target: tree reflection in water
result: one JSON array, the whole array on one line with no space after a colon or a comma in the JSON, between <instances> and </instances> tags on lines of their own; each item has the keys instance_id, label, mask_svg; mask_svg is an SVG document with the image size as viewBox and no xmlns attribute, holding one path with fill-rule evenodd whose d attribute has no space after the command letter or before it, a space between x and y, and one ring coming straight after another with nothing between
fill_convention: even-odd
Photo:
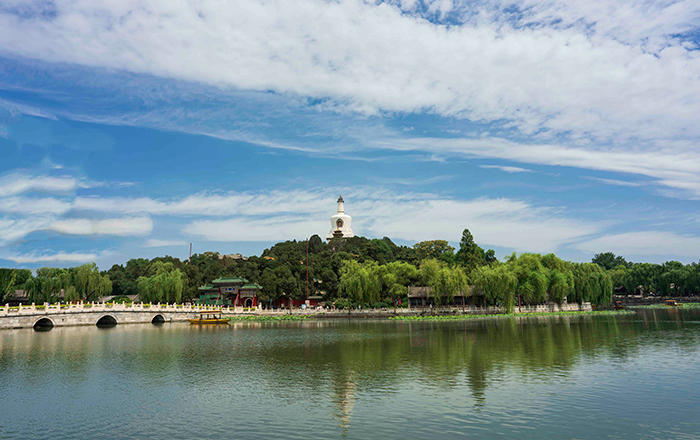
<instances>
[{"instance_id":1,"label":"tree reflection in water","mask_svg":"<svg viewBox=\"0 0 700 440\"><path fill-rule=\"evenodd\" d=\"M46 334L26 330L9 330L0 333L0 383L20 382L27 388L44 386L49 376L57 384L75 389L96 377L106 381L138 381L138 386L152 393L177 386L178 391L196 401L203 395L216 402L216 414L222 418L270 421L276 410L257 407L249 401L258 396L261 402L274 401L296 406L301 402L308 407L327 412L328 402L344 437L348 434L358 402L366 396L392 396L409 389L425 393L443 393L463 387L468 390L471 405L477 411L487 405L489 387L501 382L550 383L568 380L579 363L604 357L623 363L655 347L662 349L670 344L682 353L696 353L700 345L700 334L697 329L700 310L669 310L657 309L626 316L562 316L506 317L444 322L376 321L237 322L229 326L202 327L174 324L156 327L148 325L124 325L98 332L93 328L55 328ZM682 331L693 325L696 331Z\"/></svg>"}]
</instances>

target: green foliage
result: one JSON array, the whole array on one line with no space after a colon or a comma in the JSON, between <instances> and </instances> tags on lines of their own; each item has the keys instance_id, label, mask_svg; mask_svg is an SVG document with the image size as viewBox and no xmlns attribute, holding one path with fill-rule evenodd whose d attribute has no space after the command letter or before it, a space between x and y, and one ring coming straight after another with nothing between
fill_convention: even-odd
<instances>
[{"instance_id":1,"label":"green foliage","mask_svg":"<svg viewBox=\"0 0 700 440\"><path fill-rule=\"evenodd\" d=\"M442 266L441 262L436 259L426 259L421 262L420 269L420 280L423 286L428 286L433 285Z\"/></svg>"},{"instance_id":2,"label":"green foliage","mask_svg":"<svg viewBox=\"0 0 700 440\"><path fill-rule=\"evenodd\" d=\"M604 305L609 304L612 300L613 286L611 274L605 272L599 265L591 263L574 263L574 287L573 291L569 296L569 301L581 303L588 301L598 305Z\"/></svg>"},{"instance_id":3,"label":"green foliage","mask_svg":"<svg viewBox=\"0 0 700 440\"><path fill-rule=\"evenodd\" d=\"M487 252L476 243L469 229L464 229L460 243L460 248L456 255L456 260L469 270L473 270L476 267L496 262L495 253L492 249Z\"/></svg>"},{"instance_id":4,"label":"green foliage","mask_svg":"<svg viewBox=\"0 0 700 440\"><path fill-rule=\"evenodd\" d=\"M413 285L419 278L419 272L417 268L410 264L402 262L394 262L383 265L374 266L372 269L376 274L381 282L380 293L380 297L393 303L398 299L406 296L408 286Z\"/></svg>"},{"instance_id":5,"label":"green foliage","mask_svg":"<svg viewBox=\"0 0 700 440\"><path fill-rule=\"evenodd\" d=\"M17 283L17 273L15 269L0 269L0 303L4 303L5 299L13 294Z\"/></svg>"},{"instance_id":6,"label":"green foliage","mask_svg":"<svg viewBox=\"0 0 700 440\"><path fill-rule=\"evenodd\" d=\"M509 308L519 300L526 304L538 304L548 301L560 303L565 299L577 302L610 303L613 288L630 293L659 293L663 295L691 295L700 293L700 263L686 265L672 261L662 265L645 263L633 264L611 253L596 254L592 263L574 263L561 260L553 254L514 254L501 263L496 260L493 250L484 251L475 241L469 230L464 229L457 252L446 240L423 241L411 247L397 245L387 238L375 239L356 237L329 244L316 235L309 239L307 260L307 242L294 240L277 243L259 255L237 260L212 251L193 255L190 263L168 256L152 259L131 259L123 265L114 265L106 272L100 274L94 264L69 269L41 268L34 278L28 269L0 269L0 300L16 289L24 288L34 303L57 302L63 289L65 300L94 300L111 292L119 296L142 294L141 300L156 302L188 301L199 296L198 288L219 277L242 277L261 285L260 301L272 301L280 298L305 299L308 267L310 294L322 294L326 301L342 300L366 306L381 302L392 304L406 297L409 286L429 286L435 303L440 304L451 300L469 279L477 286L476 293L484 296L487 304L502 304ZM518 281L508 296L503 287L486 294L492 281L509 286L509 273ZM14 272L15 282L8 282Z\"/></svg>"},{"instance_id":7,"label":"green foliage","mask_svg":"<svg viewBox=\"0 0 700 440\"><path fill-rule=\"evenodd\" d=\"M619 266L624 266L626 267L630 264L621 256L617 256L611 252L604 253L595 254L591 262L598 265L602 268L606 270L611 270Z\"/></svg>"},{"instance_id":8,"label":"green foliage","mask_svg":"<svg viewBox=\"0 0 700 440\"><path fill-rule=\"evenodd\" d=\"M525 253L517 257L513 254L509 259L508 264L511 268L518 281L516 289L516 295L519 295L522 301L528 304L540 304L545 302L547 298L547 290L549 286L549 277L548 271L542 263L542 258L540 254Z\"/></svg>"},{"instance_id":9,"label":"green foliage","mask_svg":"<svg viewBox=\"0 0 700 440\"><path fill-rule=\"evenodd\" d=\"M446 240L431 240L429 241L423 241L415 244L413 248L415 251L417 259L420 261L427 259L441 259L446 255L453 254L455 249L454 247L450 246Z\"/></svg>"},{"instance_id":10,"label":"green foliage","mask_svg":"<svg viewBox=\"0 0 700 440\"><path fill-rule=\"evenodd\" d=\"M63 291L63 301L96 301L102 296L109 295L112 290L112 284L108 276L101 274L94 263L91 263L68 269L46 268L37 269L36 277L27 279L23 286L31 301L36 303L53 302L61 299L59 295Z\"/></svg>"},{"instance_id":11,"label":"green foliage","mask_svg":"<svg viewBox=\"0 0 700 440\"><path fill-rule=\"evenodd\" d=\"M151 276L142 276L138 278L137 283L139 295L142 302L157 303L176 303L181 302L183 292L187 283L185 274L180 270L175 268L173 263L169 262L155 261L148 268L147 273Z\"/></svg>"},{"instance_id":12,"label":"green foliage","mask_svg":"<svg viewBox=\"0 0 700 440\"><path fill-rule=\"evenodd\" d=\"M508 266L504 265L494 267L486 266L480 267L474 270L471 275L473 285L478 293L484 295L487 301L491 304L502 304L505 308L507 313L512 313L514 308L515 298L514 299L515 291L518 285L518 279Z\"/></svg>"},{"instance_id":13,"label":"green foliage","mask_svg":"<svg viewBox=\"0 0 700 440\"><path fill-rule=\"evenodd\" d=\"M334 303L335 307L342 310L345 309L349 309L352 305L351 301L349 299L345 298L339 298L334 301Z\"/></svg>"},{"instance_id":14,"label":"green foliage","mask_svg":"<svg viewBox=\"0 0 700 440\"><path fill-rule=\"evenodd\" d=\"M376 263L370 262L362 264L356 261L350 260L345 262L341 272L341 279L339 289L342 296L357 304L364 305L379 302L381 289L382 284L376 269Z\"/></svg>"},{"instance_id":15,"label":"green foliage","mask_svg":"<svg viewBox=\"0 0 700 440\"><path fill-rule=\"evenodd\" d=\"M462 292L468 295L468 280L466 275L462 269L458 267L441 267L438 271L429 284L431 297L437 306L444 302L448 303L453 301L455 294Z\"/></svg>"}]
</instances>

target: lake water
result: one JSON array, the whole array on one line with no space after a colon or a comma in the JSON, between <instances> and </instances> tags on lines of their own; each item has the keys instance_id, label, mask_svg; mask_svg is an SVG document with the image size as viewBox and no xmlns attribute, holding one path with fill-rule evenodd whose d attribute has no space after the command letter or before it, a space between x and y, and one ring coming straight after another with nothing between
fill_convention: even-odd
<instances>
[{"instance_id":1,"label":"lake water","mask_svg":"<svg viewBox=\"0 0 700 440\"><path fill-rule=\"evenodd\" d=\"M136 438L194 439L257 438L340 439L482 438L557 439L563 438L700 439L700 310L659 309L619 316L496 318L456 322L328 321L273 323L240 323L229 326L199 327L185 324L127 325L104 329L89 327L55 328L45 333L27 329L0 331L0 439L113 439Z\"/></svg>"}]
</instances>

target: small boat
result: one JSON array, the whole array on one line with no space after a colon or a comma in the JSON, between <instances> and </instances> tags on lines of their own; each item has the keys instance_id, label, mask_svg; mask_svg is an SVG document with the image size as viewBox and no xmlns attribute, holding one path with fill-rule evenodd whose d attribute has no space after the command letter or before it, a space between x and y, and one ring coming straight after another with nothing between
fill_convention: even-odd
<instances>
[{"instance_id":1,"label":"small boat","mask_svg":"<svg viewBox=\"0 0 700 440\"><path fill-rule=\"evenodd\" d=\"M674 300L666 300L665 303L666 306L674 307L678 307L682 305L676 302L678 301Z\"/></svg>"},{"instance_id":2,"label":"small boat","mask_svg":"<svg viewBox=\"0 0 700 440\"><path fill-rule=\"evenodd\" d=\"M229 318L222 318L222 314L221 310L209 310L207 311L201 311L199 318L195 319L189 319L190 324L229 324Z\"/></svg>"}]
</instances>

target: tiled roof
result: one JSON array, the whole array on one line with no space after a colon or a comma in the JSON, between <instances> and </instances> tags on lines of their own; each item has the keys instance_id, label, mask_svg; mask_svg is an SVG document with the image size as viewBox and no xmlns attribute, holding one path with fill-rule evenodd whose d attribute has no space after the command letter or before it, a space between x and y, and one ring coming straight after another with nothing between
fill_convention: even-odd
<instances>
[{"instance_id":1,"label":"tiled roof","mask_svg":"<svg viewBox=\"0 0 700 440\"><path fill-rule=\"evenodd\" d=\"M212 281L212 284L229 284L244 283L248 283L248 280L238 277L233 277L231 278L219 278Z\"/></svg>"}]
</instances>

